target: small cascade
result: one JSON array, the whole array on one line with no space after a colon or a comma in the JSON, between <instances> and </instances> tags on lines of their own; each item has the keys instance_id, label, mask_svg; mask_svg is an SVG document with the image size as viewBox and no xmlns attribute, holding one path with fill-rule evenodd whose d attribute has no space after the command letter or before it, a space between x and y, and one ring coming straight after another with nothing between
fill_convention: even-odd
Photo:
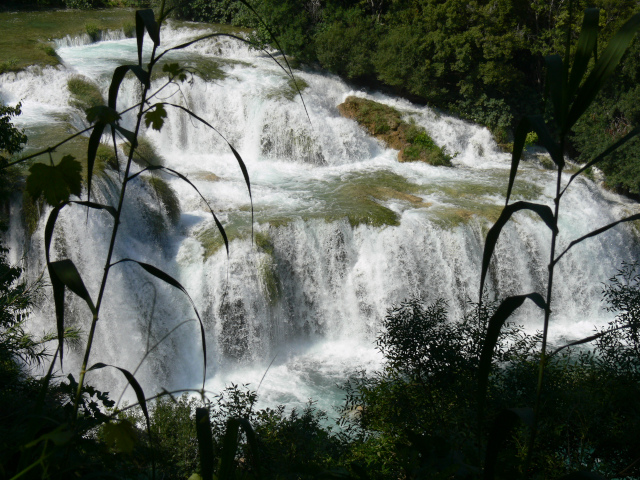
<instances>
[{"instance_id":1,"label":"small cascade","mask_svg":"<svg viewBox=\"0 0 640 480\"><path fill-rule=\"evenodd\" d=\"M189 177L214 210L231 238L229 257L211 215L196 190L176 177L162 175L179 200L181 215L175 224L151 181L141 176L130 184L114 258L132 258L160 267L183 284L197 307L205 325L208 357L207 388L217 390L227 382L259 384L266 370L259 395L266 402L296 405L312 396L328 407L337 394L334 387L359 367L376 368L381 360L373 344L387 309L407 297L419 296L428 301L445 298L453 321L477 298L484 237L503 207L511 158L499 150L488 130L397 98L354 90L336 77L323 73L295 71L304 105L294 85L271 59L235 40L215 38L166 56L191 70L188 82L166 87L161 100L188 108L215 127L217 132L169 105L163 130L143 129L141 135L169 167ZM92 359L134 370L144 360L136 375L146 392L175 388L197 388L203 376L199 328L189 300L175 288L157 282L133 263L122 263L111 271ZM106 95L113 66L137 61L135 39L115 38L95 44L70 38L57 43L65 67L3 75L0 95L5 103L24 102L20 126L44 136L59 121L82 129L85 120L70 104L65 82L74 74L90 78ZM600 303L602 285L624 261L636 259L640 249L632 227L622 225L573 249L559 264L554 293L553 339L577 338L611 318ZM549 233L542 223L531 215L519 214L504 229L490 267L487 292L490 298L546 290ZM341 117L336 107L349 95L363 96L392 106L420 126L453 157L454 168L397 162L397 152L386 148L351 120ZM54 238L54 258L72 257L92 296L96 296L110 235L110 216L73 207L61 213ZM577 180L562 200L560 250L572 240L637 209L636 205L605 191L589 180ZM552 205L554 183L552 173L524 163L515 183L513 198ZM44 269L43 224L29 240L14 219L8 240L14 254L27 253L29 273L34 276ZM69 295L68 321L82 329L90 315L82 302ZM139 89L133 78L123 81L117 104L122 109L138 102ZM52 300L46 300L33 319L34 330L50 330L54 324ZM532 332L541 327L541 314L527 305L514 319ZM163 44L176 45L206 31L163 29ZM90 380L119 393L124 381L106 369ZM243 175L227 143L237 148L250 173L254 215ZM95 195L107 199L119 173L109 171ZM80 354L70 349L64 371L77 372ZM163 86L162 75L152 81L154 89ZM132 113L123 119L124 126L134 125Z\"/></svg>"}]
</instances>

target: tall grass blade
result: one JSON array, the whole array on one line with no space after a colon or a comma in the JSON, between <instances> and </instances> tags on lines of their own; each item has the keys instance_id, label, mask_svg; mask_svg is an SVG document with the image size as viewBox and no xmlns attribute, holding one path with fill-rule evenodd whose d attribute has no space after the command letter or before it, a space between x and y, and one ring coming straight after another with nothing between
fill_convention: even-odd
<instances>
[{"instance_id":1,"label":"tall grass blade","mask_svg":"<svg viewBox=\"0 0 640 480\"><path fill-rule=\"evenodd\" d=\"M64 324L64 307L65 283L58 273L59 268L52 265L59 262L51 262L50 253L50 249L53 233L58 216L62 208L71 203L75 203L95 209L103 209L109 212L115 217L115 208L91 202L68 201L70 202L64 202L53 208L47 220L45 227L45 255L48 271L52 285L56 316L56 325L58 337L58 348L60 356L61 368L63 364L63 343L65 331ZM88 302L92 311L95 312L95 308L76 270L76 274L80 280L80 285L73 287L78 289L81 297L86 293L87 298L91 303ZM60 267L64 274L67 267Z\"/></svg>"},{"instance_id":2,"label":"tall grass blade","mask_svg":"<svg viewBox=\"0 0 640 480\"><path fill-rule=\"evenodd\" d=\"M568 97L572 98L577 90L587 70L590 59L594 55L597 45L599 14L599 8L586 8L584 14L583 21L577 45L568 85Z\"/></svg>"},{"instance_id":3,"label":"tall grass blade","mask_svg":"<svg viewBox=\"0 0 640 480\"><path fill-rule=\"evenodd\" d=\"M555 141L552 137L541 115L530 115L522 118L515 130L511 165L505 205L508 205L524 148L526 141L527 134L532 131L536 132L540 141L547 150L556 164L564 166L564 160L560 146Z\"/></svg>"},{"instance_id":4,"label":"tall grass blade","mask_svg":"<svg viewBox=\"0 0 640 480\"><path fill-rule=\"evenodd\" d=\"M599 58L591 72L579 90L570 110L565 124L562 128L561 135L567 134L571 128L591 104L600 90L604 85L607 80L613 73L623 56L627 48L640 28L640 12L626 22L610 41L608 45Z\"/></svg>"},{"instance_id":5,"label":"tall grass blade","mask_svg":"<svg viewBox=\"0 0 640 480\"><path fill-rule=\"evenodd\" d=\"M587 163L580 168L576 173L572 175L569 181L563 190L562 195L564 193L573 180L587 169L603 160L612 153L621 147L640 133L640 126L633 129L627 134L623 137L610 146L597 156Z\"/></svg>"},{"instance_id":6,"label":"tall grass blade","mask_svg":"<svg viewBox=\"0 0 640 480\"><path fill-rule=\"evenodd\" d=\"M229 243L227 234L223 226L215 214L209 203L195 185L185 176L177 171L167 167L156 165L158 166L150 166L143 169L128 178L129 181L146 171L161 170L167 171L181 179L190 185L198 194L207 206L224 241L227 254L229 258Z\"/></svg>"},{"instance_id":7,"label":"tall grass blade","mask_svg":"<svg viewBox=\"0 0 640 480\"><path fill-rule=\"evenodd\" d=\"M253 238L254 209L252 198L251 188L249 176L248 171L244 162L239 154L233 146L228 142L227 142L233 153L240 167L245 180L250 198L251 208L251 224L252 240Z\"/></svg>"},{"instance_id":8,"label":"tall grass blade","mask_svg":"<svg viewBox=\"0 0 640 480\"><path fill-rule=\"evenodd\" d=\"M235 466L235 457L238 445L239 431L241 427L247 438L247 442L251 451L254 466L259 478L260 466L258 455L258 442L254 431L249 421L244 418L228 418L227 425L222 444L222 452L220 462L219 480L231 480L235 478L234 474Z\"/></svg>"},{"instance_id":9,"label":"tall grass blade","mask_svg":"<svg viewBox=\"0 0 640 480\"><path fill-rule=\"evenodd\" d=\"M202 476L202 480L213 480L214 460L214 454L212 437L212 433L208 408L196 408L195 418L196 424L196 429Z\"/></svg>"},{"instance_id":10,"label":"tall grass blade","mask_svg":"<svg viewBox=\"0 0 640 480\"><path fill-rule=\"evenodd\" d=\"M498 219L489 231L486 238L483 256L480 283L480 293L479 298L482 298L485 281L492 255L502 229L514 213L523 210L529 210L538 214L552 232L557 232L557 228L552 210L548 206L524 201L518 201L505 207Z\"/></svg>"},{"instance_id":11,"label":"tall grass blade","mask_svg":"<svg viewBox=\"0 0 640 480\"><path fill-rule=\"evenodd\" d=\"M148 72L138 65L122 65L115 69L109 89L108 104L109 107L115 110L117 102L117 97L121 83L128 72L132 71L144 86L149 87L150 81L150 77Z\"/></svg>"},{"instance_id":12,"label":"tall grass blade","mask_svg":"<svg viewBox=\"0 0 640 480\"><path fill-rule=\"evenodd\" d=\"M627 223L625 222L640 220L640 214L634 214L595 230L571 242L566 248L553 262L556 263L574 246L589 238L599 235L604 232L622 223Z\"/></svg>"},{"instance_id":13,"label":"tall grass blade","mask_svg":"<svg viewBox=\"0 0 640 480\"><path fill-rule=\"evenodd\" d=\"M49 265L50 269L54 271L57 278L61 282L74 293L83 299L89 307L92 313L96 314L96 308L73 261L69 259L65 259L60 261L50 262Z\"/></svg>"},{"instance_id":14,"label":"tall grass blade","mask_svg":"<svg viewBox=\"0 0 640 480\"><path fill-rule=\"evenodd\" d=\"M116 124L117 125L113 125L113 126L117 132L118 132L124 137L128 140L132 147L134 148L138 146L137 137L134 132L128 130Z\"/></svg>"},{"instance_id":15,"label":"tall grass blade","mask_svg":"<svg viewBox=\"0 0 640 480\"><path fill-rule=\"evenodd\" d=\"M478 380L478 418L481 423L484 413L484 407L489 376L491 369L491 363L493 356L493 352L498 340L501 328L516 309L520 307L526 299L530 299L540 308L544 310L546 307L546 303L543 297L538 293L534 292L532 293L508 297L502 301L498 308L489 320L486 334L479 361Z\"/></svg>"},{"instance_id":16,"label":"tall grass blade","mask_svg":"<svg viewBox=\"0 0 640 480\"><path fill-rule=\"evenodd\" d=\"M87 201L90 201L92 176L97 152L99 146L101 137L106 126L103 122L97 122L95 125L88 142L87 159Z\"/></svg>"},{"instance_id":17,"label":"tall grass blade","mask_svg":"<svg viewBox=\"0 0 640 480\"><path fill-rule=\"evenodd\" d=\"M159 279L178 289L184 293L190 302L198 319L200 325L203 354L203 389L205 384L207 365L206 340L205 335L204 325L196 306L194 302L184 287L176 280L172 277L156 267L152 265L127 258L118 261L110 266L114 266L120 263L129 262L136 263L149 273Z\"/></svg>"},{"instance_id":18,"label":"tall grass blade","mask_svg":"<svg viewBox=\"0 0 640 480\"><path fill-rule=\"evenodd\" d=\"M239 154L227 139L214 127L209 123L188 109L180 105L168 103L163 103L165 104L182 110L186 112L191 116L216 132L227 144L232 151L235 157L238 162L244 177L249 193L251 204L251 218L252 238L253 236L253 226L254 210L249 175L244 162Z\"/></svg>"},{"instance_id":19,"label":"tall grass blade","mask_svg":"<svg viewBox=\"0 0 640 480\"><path fill-rule=\"evenodd\" d=\"M142 388L134 376L128 370L112 365L101 363L96 363L89 368L87 372L108 367L117 368L125 377L134 390L138 403L139 403L145 417L146 424L150 442L152 445L152 456L153 478L155 478L155 460L151 428L150 419L147 407L147 403Z\"/></svg>"},{"instance_id":20,"label":"tall grass blade","mask_svg":"<svg viewBox=\"0 0 640 480\"><path fill-rule=\"evenodd\" d=\"M142 66L142 53L144 37L144 30L146 29L150 37L156 46L160 44L159 28L155 18L153 10L149 9L136 11L136 33L138 52L139 66Z\"/></svg>"},{"instance_id":21,"label":"tall grass blade","mask_svg":"<svg viewBox=\"0 0 640 480\"><path fill-rule=\"evenodd\" d=\"M554 117L556 122L559 127L563 126L567 113L567 87L565 79L566 77L566 67L558 54L545 57L545 62L547 69L547 80L550 95L554 109Z\"/></svg>"}]
</instances>

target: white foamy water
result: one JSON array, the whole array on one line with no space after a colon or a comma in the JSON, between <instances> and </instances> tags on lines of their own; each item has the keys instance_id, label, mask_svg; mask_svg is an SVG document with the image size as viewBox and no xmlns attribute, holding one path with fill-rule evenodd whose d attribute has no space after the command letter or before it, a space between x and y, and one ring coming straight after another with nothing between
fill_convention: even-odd
<instances>
[{"instance_id":1,"label":"white foamy water","mask_svg":"<svg viewBox=\"0 0 640 480\"><path fill-rule=\"evenodd\" d=\"M205 70L213 60L224 74L206 82L199 76L165 89L156 99L185 106L214 126L239 151L248 168L253 196L255 242L251 240L250 200L242 173L226 143L218 134L170 106L163 131L142 131L165 159L167 166L187 176L207 199L232 238L227 257L208 209L193 188L175 177L164 176L179 197L181 214L178 224L171 227L156 196L143 180L130 183L114 259L132 258L161 267L184 285L196 304L206 327L208 366L205 388L217 392L230 382L258 387L262 404L302 405L311 397L327 408L339 401L338 385L359 368L375 370L383 361L373 345L387 308L408 297L446 298L453 319L459 317L468 300L477 300L481 257L486 233L504 201L510 158L499 150L486 129L383 94L355 91L334 76L320 73L295 72L309 86L302 92L309 116L282 72L271 60L235 41L213 39L176 54L172 60ZM178 290L160 283L130 262L112 268L91 359L134 370L147 350L152 350L136 375L148 395L164 388L199 388L202 377L201 337L191 305ZM83 129L86 121L70 105L66 82L73 75L85 76L98 84L105 98L114 66L138 61L135 40L118 37L95 44L69 39L57 44L64 67L1 76L0 96L7 104L24 103L19 125L41 133L61 121ZM638 258L638 242L631 228L622 226L573 249L558 266L554 293L552 338L578 338L611 318L600 303L602 285L623 262ZM389 104L428 130L436 143L455 155L453 168L396 162L397 154L367 135L355 122L341 117L336 107L352 94ZM493 296L545 291L550 234L541 222L529 214L519 214L503 230L488 277L488 291ZM111 228L109 215L70 208L61 213L54 238L54 258L73 258L94 300L97 295ZM636 210L636 206L586 180L578 180L563 199L560 250L576 237ZM553 205L554 174L525 163L517 178L514 198ZM9 241L15 260L27 251L29 273L35 275L44 268L43 223L29 242L19 224L17 203ZM69 293L68 322L86 330L90 316L87 308ZM49 299L35 315L32 328L37 332L54 328L53 304ZM124 382L115 372L101 371L89 380L104 389L120 392ZM134 79L125 79L119 95L119 109L135 103L140 92ZM528 305L515 318L532 332L541 327L543 315ZM176 45L189 39L193 30L163 30L163 44ZM78 372L80 351L66 352L65 372ZM98 201L113 197L107 181L96 187ZM154 345L182 321L188 321L154 349ZM133 126L131 114L123 119L124 126Z\"/></svg>"}]
</instances>

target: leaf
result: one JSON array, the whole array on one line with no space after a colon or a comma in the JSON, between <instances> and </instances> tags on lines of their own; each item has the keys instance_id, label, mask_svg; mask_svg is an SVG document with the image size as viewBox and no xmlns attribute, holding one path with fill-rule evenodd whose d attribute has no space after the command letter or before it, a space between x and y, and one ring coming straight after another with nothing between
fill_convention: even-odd
<instances>
[{"instance_id":1,"label":"leaf","mask_svg":"<svg viewBox=\"0 0 640 480\"><path fill-rule=\"evenodd\" d=\"M498 308L489 320L485 339L480 357L478 376L478 404L479 420L482 420L489 376L491 368L491 361L493 357L493 352L498 340L501 328L514 311L521 306L527 298L531 300L541 309L546 309L546 303L543 297L538 293L533 292L528 294L508 297L502 301Z\"/></svg>"},{"instance_id":2,"label":"leaf","mask_svg":"<svg viewBox=\"0 0 640 480\"><path fill-rule=\"evenodd\" d=\"M610 146L594 158L587 163L582 166L577 172L572 175L569 181L565 187L562 193L564 193L568 187L576 177L582 173L590 167L598 163L619 148L639 134L640 134L640 127L636 127L630 131L630 132Z\"/></svg>"},{"instance_id":3,"label":"leaf","mask_svg":"<svg viewBox=\"0 0 640 480\"><path fill-rule=\"evenodd\" d=\"M212 480L213 476L214 462L214 454L212 436L212 432L210 423L209 410L206 408L196 408L196 413L195 417L198 446L202 476L202 480Z\"/></svg>"},{"instance_id":4,"label":"leaf","mask_svg":"<svg viewBox=\"0 0 640 480\"><path fill-rule=\"evenodd\" d=\"M188 113L192 117L204 124L220 135L230 148L239 164L245 180L249 193L251 204L251 218L252 238L253 236L253 224L254 212L250 182L249 175L243 160L237 151L223 135L209 123L188 109L180 105L168 103L166 104L182 110ZM221 227L216 218L216 223ZM228 254L228 247L227 252Z\"/></svg>"},{"instance_id":5,"label":"leaf","mask_svg":"<svg viewBox=\"0 0 640 480\"><path fill-rule=\"evenodd\" d=\"M134 148L138 146L137 138L133 131L132 132L118 125L115 125L115 129L125 137Z\"/></svg>"},{"instance_id":6,"label":"leaf","mask_svg":"<svg viewBox=\"0 0 640 480\"><path fill-rule=\"evenodd\" d=\"M103 425L102 430L105 443L112 449L121 453L132 453L137 440L137 433L133 425L127 420L122 420L115 423L107 423Z\"/></svg>"},{"instance_id":7,"label":"leaf","mask_svg":"<svg viewBox=\"0 0 640 480\"><path fill-rule=\"evenodd\" d=\"M32 165L29 170L30 172L26 182L26 189L31 196L36 199L43 195L47 203L53 207L68 200L71 194L78 196L81 192L81 186L82 178L81 174L82 168L79 162L71 155L65 155L58 164L53 166L40 163Z\"/></svg>"},{"instance_id":8,"label":"leaf","mask_svg":"<svg viewBox=\"0 0 640 480\"><path fill-rule=\"evenodd\" d=\"M239 154L233 146L227 141L228 146L230 147L233 153L237 160L243 174L248 190L250 198L251 206L251 219L252 239L253 237L254 210L251 189L250 181L247 169L244 162Z\"/></svg>"},{"instance_id":9,"label":"leaf","mask_svg":"<svg viewBox=\"0 0 640 480\"><path fill-rule=\"evenodd\" d=\"M149 73L140 66L138 65L122 65L115 69L109 89L108 106L115 110L116 108L118 92L122 81L128 71L132 71L144 86L148 88L150 84L150 80Z\"/></svg>"},{"instance_id":10,"label":"leaf","mask_svg":"<svg viewBox=\"0 0 640 480\"><path fill-rule=\"evenodd\" d=\"M55 225L59 212L67 203L62 203L53 209L49 215L45 228L45 254L48 271L52 285L53 295L55 307L58 341L58 349L60 356L61 369L63 365L63 357L64 321L64 285L50 265L50 246Z\"/></svg>"},{"instance_id":11,"label":"leaf","mask_svg":"<svg viewBox=\"0 0 640 480\"><path fill-rule=\"evenodd\" d=\"M620 29L614 36L595 64L592 71L579 89L575 100L570 110L565 124L560 133L563 137L566 134L591 104L600 90L615 70L630 43L633 39L636 33L640 28L640 13L631 17Z\"/></svg>"},{"instance_id":12,"label":"leaf","mask_svg":"<svg viewBox=\"0 0 640 480\"><path fill-rule=\"evenodd\" d=\"M136 33L138 50L139 66L142 66L142 51L144 35L144 30L146 29L155 46L159 46L160 42L159 29L152 9L136 10Z\"/></svg>"},{"instance_id":13,"label":"leaf","mask_svg":"<svg viewBox=\"0 0 640 480\"><path fill-rule=\"evenodd\" d=\"M226 232L224 228L215 214L212 209L208 202L195 185L186 177L180 173L172 169L164 167L159 167L172 173L180 178L186 182L193 187L198 194L205 203L209 209L211 214L222 237L225 244L226 252L229 257L229 243L228 238Z\"/></svg>"},{"instance_id":14,"label":"leaf","mask_svg":"<svg viewBox=\"0 0 640 480\"><path fill-rule=\"evenodd\" d=\"M522 118L517 127L514 134L514 140L510 173L505 205L509 203L510 198L524 147L526 140L527 134L533 130L537 133L539 140L549 153L556 164L564 166L564 159L560 147L553 139L550 134L542 116L538 115L530 115Z\"/></svg>"},{"instance_id":15,"label":"leaf","mask_svg":"<svg viewBox=\"0 0 640 480\"><path fill-rule=\"evenodd\" d=\"M583 22L578 41L570 76L567 93L570 98L574 95L580 84L587 69L590 58L593 56L597 45L599 14L599 8L587 8L584 13Z\"/></svg>"},{"instance_id":16,"label":"leaf","mask_svg":"<svg viewBox=\"0 0 640 480\"><path fill-rule=\"evenodd\" d=\"M554 264L558 262L574 245L578 244L587 239L598 235L622 223L633 221L640 220L640 214L634 214L600 228L590 232L579 238L571 242L563 252L554 260Z\"/></svg>"},{"instance_id":17,"label":"leaf","mask_svg":"<svg viewBox=\"0 0 640 480\"><path fill-rule=\"evenodd\" d=\"M167 113L162 103L156 103L154 109L149 111L145 115L145 124L147 128L151 125L154 130L160 131L164 123Z\"/></svg>"},{"instance_id":18,"label":"leaf","mask_svg":"<svg viewBox=\"0 0 640 480\"><path fill-rule=\"evenodd\" d=\"M74 293L82 298L87 304L93 313L96 314L96 309L90 296L74 263L69 259L62 260L49 263L50 270L53 270L57 279L61 282Z\"/></svg>"},{"instance_id":19,"label":"leaf","mask_svg":"<svg viewBox=\"0 0 640 480\"><path fill-rule=\"evenodd\" d=\"M70 442L75 434L71 431L66 423L58 426L55 430L44 434L35 440L30 442L25 445L26 448L30 448L37 445L43 441L52 441L55 445L60 446L64 445Z\"/></svg>"},{"instance_id":20,"label":"leaf","mask_svg":"<svg viewBox=\"0 0 640 480\"><path fill-rule=\"evenodd\" d=\"M90 201L92 177L94 164L101 138L106 124L102 122L97 122L94 127L89 139L87 153L87 201Z\"/></svg>"},{"instance_id":21,"label":"leaf","mask_svg":"<svg viewBox=\"0 0 640 480\"><path fill-rule=\"evenodd\" d=\"M556 122L559 126L563 126L567 113L567 107L566 76L566 68L562 61L562 58L558 55L545 56L545 62L547 69L547 81L550 94L554 109L554 115Z\"/></svg>"},{"instance_id":22,"label":"leaf","mask_svg":"<svg viewBox=\"0 0 640 480\"><path fill-rule=\"evenodd\" d=\"M163 67L162 71L169 74L173 78L177 78L181 81L185 81L187 77L183 68L177 63L165 63Z\"/></svg>"},{"instance_id":23,"label":"leaf","mask_svg":"<svg viewBox=\"0 0 640 480\"><path fill-rule=\"evenodd\" d=\"M555 233L558 232L552 210L547 206L528 202L520 201L506 206L498 219L488 232L483 255L480 283L480 298L482 298L485 280L491 258L502 229L507 222L514 213L521 210L529 210L537 213L549 228Z\"/></svg>"},{"instance_id":24,"label":"leaf","mask_svg":"<svg viewBox=\"0 0 640 480\"><path fill-rule=\"evenodd\" d=\"M534 413L532 408L512 408L501 411L493 422L493 426L489 437L485 456L484 475L485 479L490 480L494 478L495 474L495 469L499 452L513 429L521 422L530 427L533 425L533 421Z\"/></svg>"},{"instance_id":25,"label":"leaf","mask_svg":"<svg viewBox=\"0 0 640 480\"><path fill-rule=\"evenodd\" d=\"M115 107L100 105L88 109L86 114L88 122L92 123L113 124L121 118L119 114L115 109Z\"/></svg>"},{"instance_id":26,"label":"leaf","mask_svg":"<svg viewBox=\"0 0 640 480\"><path fill-rule=\"evenodd\" d=\"M138 264L149 273L172 286L179 289L186 295L190 302L198 319L200 325L203 355L203 362L204 366L203 373L203 389L205 384L207 365L206 341L204 325L195 304L184 287L176 280L172 277L156 267L152 265L127 258L125 258L111 265L114 266L119 263L132 262Z\"/></svg>"},{"instance_id":27,"label":"leaf","mask_svg":"<svg viewBox=\"0 0 640 480\"><path fill-rule=\"evenodd\" d=\"M227 427L222 442L222 451L220 461L219 479L230 479L234 478L233 473L235 469L235 455L237 450L239 431L241 427L244 432L253 457L254 468L259 474L260 466L258 455L258 445L255 433L249 421L244 418L229 418L227 421Z\"/></svg>"}]
</instances>

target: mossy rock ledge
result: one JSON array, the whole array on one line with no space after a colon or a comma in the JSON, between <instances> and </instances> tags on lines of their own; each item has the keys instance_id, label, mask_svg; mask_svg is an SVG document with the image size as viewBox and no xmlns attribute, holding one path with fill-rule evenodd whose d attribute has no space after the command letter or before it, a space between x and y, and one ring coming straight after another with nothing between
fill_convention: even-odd
<instances>
[{"instance_id":1,"label":"mossy rock ledge","mask_svg":"<svg viewBox=\"0 0 640 480\"><path fill-rule=\"evenodd\" d=\"M353 96L348 96L344 102L337 107L341 115L354 120L362 126L373 136L382 141L390 148L398 150L398 162L420 161L437 166L451 166L451 156L435 144L424 128L412 123L403 120L400 112L392 107L374 101Z\"/></svg>"}]
</instances>

